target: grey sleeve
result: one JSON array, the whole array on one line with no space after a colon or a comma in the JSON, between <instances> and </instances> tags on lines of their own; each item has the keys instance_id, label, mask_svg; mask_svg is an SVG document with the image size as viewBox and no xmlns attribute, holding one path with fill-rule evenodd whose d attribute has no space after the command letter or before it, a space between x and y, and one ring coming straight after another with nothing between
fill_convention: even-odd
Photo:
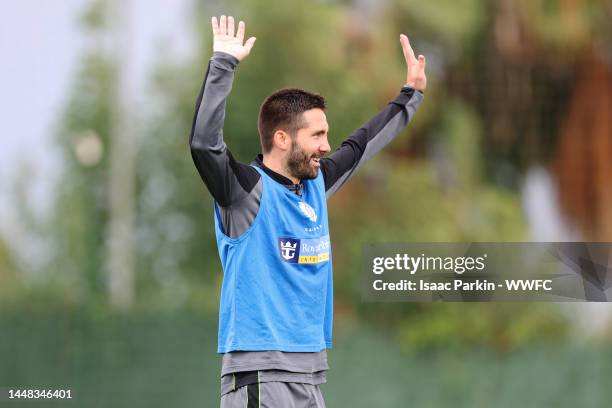
<instances>
[{"instance_id":1,"label":"grey sleeve","mask_svg":"<svg viewBox=\"0 0 612 408\"><path fill-rule=\"evenodd\" d=\"M324 174L326 191L326 195L328 199L344 185L358 169L388 144L406 127L413 117L417 109L423 100L423 93L405 85L399 95L380 112L345 140L337 150L328 157L321 160L321 167Z\"/></svg>"},{"instance_id":2,"label":"grey sleeve","mask_svg":"<svg viewBox=\"0 0 612 408\"><path fill-rule=\"evenodd\" d=\"M239 163L234 159L223 138L223 128L225 117L226 100L231 90L234 76L234 70L238 63L236 58L228 54L220 52L215 52L209 63L202 88L197 103L190 139L190 148L194 163L201 177L217 203L222 207L227 207L238 201L242 200L253 188L259 179L259 175L256 170L245 164Z\"/></svg>"},{"instance_id":3,"label":"grey sleeve","mask_svg":"<svg viewBox=\"0 0 612 408\"><path fill-rule=\"evenodd\" d=\"M190 138L190 150L195 165L202 179L218 205L220 218L225 233L230 236L238 236L250 226L258 210L261 188L254 188L260 183L260 175L255 169L234 159L224 140L223 131L225 116L226 100L231 90L234 76L234 71L238 63L237 59L231 55L216 51L210 60L197 103Z\"/></svg>"}]
</instances>

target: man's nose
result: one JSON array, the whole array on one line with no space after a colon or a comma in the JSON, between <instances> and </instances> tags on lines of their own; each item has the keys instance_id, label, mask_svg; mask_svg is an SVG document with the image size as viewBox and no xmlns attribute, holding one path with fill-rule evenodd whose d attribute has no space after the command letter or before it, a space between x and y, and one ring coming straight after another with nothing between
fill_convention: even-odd
<instances>
[{"instance_id":1,"label":"man's nose","mask_svg":"<svg viewBox=\"0 0 612 408\"><path fill-rule=\"evenodd\" d=\"M327 141L324 142L324 143L319 146L319 151L323 153L324 154L328 153L331 149L331 147Z\"/></svg>"}]
</instances>

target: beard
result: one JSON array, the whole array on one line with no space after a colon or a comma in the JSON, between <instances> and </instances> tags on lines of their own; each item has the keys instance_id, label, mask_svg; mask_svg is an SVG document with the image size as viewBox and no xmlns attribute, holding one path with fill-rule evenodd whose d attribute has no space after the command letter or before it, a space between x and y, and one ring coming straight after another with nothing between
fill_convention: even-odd
<instances>
[{"instance_id":1,"label":"beard","mask_svg":"<svg viewBox=\"0 0 612 408\"><path fill-rule=\"evenodd\" d=\"M318 173L318 167L312 164L312 159L320 159L323 155L317 153L311 154L308 153L299 146L297 142L294 141L288 155L286 167L288 171L292 176L301 180L304 179L313 179L317 177Z\"/></svg>"}]
</instances>

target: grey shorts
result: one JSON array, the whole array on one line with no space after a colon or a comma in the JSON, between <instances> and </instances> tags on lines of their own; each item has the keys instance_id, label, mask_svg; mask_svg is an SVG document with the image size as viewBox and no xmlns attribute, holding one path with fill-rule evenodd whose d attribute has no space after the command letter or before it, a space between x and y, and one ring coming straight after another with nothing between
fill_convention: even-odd
<instances>
[{"instance_id":1,"label":"grey shorts","mask_svg":"<svg viewBox=\"0 0 612 408\"><path fill-rule=\"evenodd\" d=\"M306 375L299 373L292 373L268 370L239 373L222 376L221 384L221 408L325 408L325 403L318 384L325 383L325 373L315 373Z\"/></svg>"}]
</instances>

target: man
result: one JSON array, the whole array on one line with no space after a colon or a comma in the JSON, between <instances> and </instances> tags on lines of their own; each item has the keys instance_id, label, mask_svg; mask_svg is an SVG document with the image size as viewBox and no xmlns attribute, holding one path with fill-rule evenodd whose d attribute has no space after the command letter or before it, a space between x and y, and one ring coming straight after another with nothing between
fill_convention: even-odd
<instances>
[{"instance_id":1,"label":"man","mask_svg":"<svg viewBox=\"0 0 612 408\"><path fill-rule=\"evenodd\" d=\"M221 407L325 407L319 384L325 383L325 373L328 368L326 350L332 346L332 266L326 202L362 165L395 137L410 121L423 98L422 91L426 88L425 59L421 54L416 58L406 36L401 34L400 41L407 64L407 79L398 96L383 110L342 143L341 147L328 157L324 157L330 150L324 100L322 96L299 89L282 89L269 96L261 106L258 124L262 153L249 166L233 159L223 139L223 128L226 99L231 89L235 67L252 51L255 37L244 41L245 25L241 20L236 30L233 16L212 17L213 52L198 100L190 140L191 153L198 171L215 200L214 219L218 247L224 274L220 303L218 352L223 354L221 378Z\"/></svg>"}]
</instances>

